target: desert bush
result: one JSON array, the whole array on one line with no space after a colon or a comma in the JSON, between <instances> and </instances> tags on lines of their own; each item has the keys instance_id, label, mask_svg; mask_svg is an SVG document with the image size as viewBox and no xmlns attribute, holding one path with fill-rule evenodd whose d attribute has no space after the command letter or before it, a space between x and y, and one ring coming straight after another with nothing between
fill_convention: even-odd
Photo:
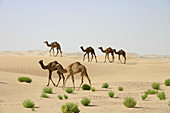
<instances>
[{"instance_id":1,"label":"desert bush","mask_svg":"<svg viewBox=\"0 0 170 113\"><path fill-rule=\"evenodd\" d=\"M165 86L170 86L170 79L165 80L165 84L164 82Z\"/></svg>"},{"instance_id":2,"label":"desert bush","mask_svg":"<svg viewBox=\"0 0 170 113\"><path fill-rule=\"evenodd\" d=\"M41 96L39 97L45 98L49 98L46 93L42 92Z\"/></svg>"},{"instance_id":3,"label":"desert bush","mask_svg":"<svg viewBox=\"0 0 170 113\"><path fill-rule=\"evenodd\" d=\"M32 81L32 79L28 77L19 77L18 80L20 82L24 82L31 83Z\"/></svg>"},{"instance_id":4,"label":"desert bush","mask_svg":"<svg viewBox=\"0 0 170 113\"><path fill-rule=\"evenodd\" d=\"M64 94L64 98L67 99L68 99L68 96Z\"/></svg>"},{"instance_id":5,"label":"desert bush","mask_svg":"<svg viewBox=\"0 0 170 113\"><path fill-rule=\"evenodd\" d=\"M152 84L152 88L158 90L160 89L160 83L155 82L153 83Z\"/></svg>"},{"instance_id":6,"label":"desert bush","mask_svg":"<svg viewBox=\"0 0 170 113\"><path fill-rule=\"evenodd\" d=\"M131 108L135 107L135 106L137 102L133 99L135 98L130 97L126 97L123 103L127 108Z\"/></svg>"},{"instance_id":7,"label":"desert bush","mask_svg":"<svg viewBox=\"0 0 170 113\"><path fill-rule=\"evenodd\" d=\"M78 109L78 105L73 103L66 103L66 104L61 106L61 109L62 113L79 113L81 111Z\"/></svg>"},{"instance_id":8,"label":"desert bush","mask_svg":"<svg viewBox=\"0 0 170 113\"><path fill-rule=\"evenodd\" d=\"M63 96L59 95L58 96L58 97L61 101L63 98Z\"/></svg>"},{"instance_id":9,"label":"desert bush","mask_svg":"<svg viewBox=\"0 0 170 113\"><path fill-rule=\"evenodd\" d=\"M159 92L154 90L148 89L149 90L145 91L145 94L157 94Z\"/></svg>"},{"instance_id":10,"label":"desert bush","mask_svg":"<svg viewBox=\"0 0 170 113\"><path fill-rule=\"evenodd\" d=\"M35 105L34 102L33 102L29 99L25 100L24 99L23 106L26 108L34 108Z\"/></svg>"},{"instance_id":11,"label":"desert bush","mask_svg":"<svg viewBox=\"0 0 170 113\"><path fill-rule=\"evenodd\" d=\"M166 96L164 92L161 92L157 94L157 97L161 100L165 100L166 98Z\"/></svg>"},{"instance_id":12,"label":"desert bush","mask_svg":"<svg viewBox=\"0 0 170 113\"><path fill-rule=\"evenodd\" d=\"M109 91L111 92L108 92L108 95L112 98L114 96L114 92L113 91Z\"/></svg>"},{"instance_id":13,"label":"desert bush","mask_svg":"<svg viewBox=\"0 0 170 113\"><path fill-rule=\"evenodd\" d=\"M125 89L121 86L119 87L118 88L119 91L123 91Z\"/></svg>"},{"instance_id":14,"label":"desert bush","mask_svg":"<svg viewBox=\"0 0 170 113\"><path fill-rule=\"evenodd\" d=\"M87 84L83 84L82 89L85 90L90 90L90 86Z\"/></svg>"},{"instance_id":15,"label":"desert bush","mask_svg":"<svg viewBox=\"0 0 170 113\"><path fill-rule=\"evenodd\" d=\"M145 100L148 96L148 94L145 94L141 96L142 100Z\"/></svg>"},{"instance_id":16,"label":"desert bush","mask_svg":"<svg viewBox=\"0 0 170 113\"><path fill-rule=\"evenodd\" d=\"M170 100L168 105L170 106Z\"/></svg>"},{"instance_id":17,"label":"desert bush","mask_svg":"<svg viewBox=\"0 0 170 113\"><path fill-rule=\"evenodd\" d=\"M53 92L52 93L52 88L48 87L44 87L43 90L44 93L47 93L52 94Z\"/></svg>"},{"instance_id":18,"label":"desert bush","mask_svg":"<svg viewBox=\"0 0 170 113\"><path fill-rule=\"evenodd\" d=\"M84 97L81 101L81 103L85 106L89 105L90 101L90 99L89 99L85 97L85 99Z\"/></svg>"},{"instance_id":19,"label":"desert bush","mask_svg":"<svg viewBox=\"0 0 170 113\"><path fill-rule=\"evenodd\" d=\"M91 88L91 91L95 92L97 90L95 88Z\"/></svg>"},{"instance_id":20,"label":"desert bush","mask_svg":"<svg viewBox=\"0 0 170 113\"><path fill-rule=\"evenodd\" d=\"M64 90L68 93L73 93L73 89L71 88L67 88Z\"/></svg>"},{"instance_id":21,"label":"desert bush","mask_svg":"<svg viewBox=\"0 0 170 113\"><path fill-rule=\"evenodd\" d=\"M108 88L109 87L108 83L104 83L102 86L102 88Z\"/></svg>"}]
</instances>

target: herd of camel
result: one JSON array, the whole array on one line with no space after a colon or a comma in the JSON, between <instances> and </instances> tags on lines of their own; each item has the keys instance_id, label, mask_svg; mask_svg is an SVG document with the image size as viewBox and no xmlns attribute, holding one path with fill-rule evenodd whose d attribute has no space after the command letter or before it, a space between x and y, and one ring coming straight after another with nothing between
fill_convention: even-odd
<instances>
[{"instance_id":1,"label":"herd of camel","mask_svg":"<svg viewBox=\"0 0 170 113\"><path fill-rule=\"evenodd\" d=\"M49 72L47 87L48 85L49 87L50 79L53 84L53 85L57 87L59 84L62 76L63 80L63 90L65 87L67 79L71 76L72 78L73 85L73 89L75 89L74 80L74 74L81 73L81 81L80 85L78 89L78 91L83 83L83 81L84 75L88 80L91 87L91 81L87 73L87 71L86 67L79 62L75 62L71 64L65 69L64 70L63 66L56 61L50 62L49 64L45 65L44 66L43 60L40 60L39 63L41 65L42 69L47 69ZM115 49L113 49L110 47L104 50L103 49L102 47L97 48L100 49L104 54L105 52L105 61L103 62L106 62L106 56L111 64L114 60L114 53L119 55L119 61L122 63L120 59L121 54L123 56L125 60L124 61L124 65L126 62L126 52L122 50L119 50L117 53ZM60 51L61 56L62 58L62 53L60 44L56 43L58 42L53 42L50 44L49 45L48 41L43 42L49 47L51 47L50 51L50 57L51 55L51 50L53 50L53 57L54 55L56 56L57 56ZM97 63L97 60L94 49L91 47L84 49L82 45L81 47L80 47L83 52L85 52L85 53L83 57L83 62L85 59L86 54L88 57L88 62L89 60L89 54L91 53L92 58L91 59L92 62L93 58L93 54ZM59 79L57 85L56 85L52 79L52 72L56 70L59 77ZM65 81L64 73L69 73ZM110 61L109 56L110 52L112 56L112 61ZM56 48L57 52L57 54L56 55L54 53L54 48Z\"/></svg>"}]
</instances>

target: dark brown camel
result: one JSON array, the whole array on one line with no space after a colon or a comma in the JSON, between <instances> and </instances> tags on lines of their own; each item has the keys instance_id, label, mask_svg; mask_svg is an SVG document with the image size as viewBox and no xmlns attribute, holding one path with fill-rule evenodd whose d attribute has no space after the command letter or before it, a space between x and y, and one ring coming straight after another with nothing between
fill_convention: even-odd
<instances>
[{"instance_id":1,"label":"dark brown camel","mask_svg":"<svg viewBox=\"0 0 170 113\"><path fill-rule=\"evenodd\" d=\"M51 57L51 50L53 50L53 57L55 55L54 50L55 47L57 51L56 57L58 54L60 50L60 53L62 58L62 53L60 44L56 42L51 42L53 43L49 44L48 41L43 42L49 47L51 47L50 52L49 50L50 54Z\"/></svg>"},{"instance_id":2,"label":"dark brown camel","mask_svg":"<svg viewBox=\"0 0 170 113\"><path fill-rule=\"evenodd\" d=\"M107 58L108 59L110 63L114 62L114 51L111 47L107 48L106 48L104 51L102 47L98 47L98 49L100 49L104 54L105 52L105 61L103 62L106 62L106 56ZM110 61L109 56L110 52L111 53L112 59L112 61Z\"/></svg>"},{"instance_id":3,"label":"dark brown camel","mask_svg":"<svg viewBox=\"0 0 170 113\"><path fill-rule=\"evenodd\" d=\"M123 50L122 49L117 52L116 53L116 49L114 49L114 51L117 55L118 54L119 61L122 63L121 59L120 58L121 54L124 58L124 64L126 64L126 52Z\"/></svg>"},{"instance_id":4,"label":"dark brown camel","mask_svg":"<svg viewBox=\"0 0 170 113\"><path fill-rule=\"evenodd\" d=\"M84 76L87 77L88 80L91 87L91 81L87 73L87 71L86 67L79 62L76 62L71 64L66 68L68 69L64 69L60 64L57 64L57 67L60 72L60 73L64 74L62 73L69 73L69 75L67 77L63 88L65 88L66 82L67 80L71 75L73 84L73 89L75 89L74 80L74 74L81 73L81 75L82 79L80 80L82 80L80 85L78 89L78 91L83 83L83 80Z\"/></svg>"},{"instance_id":5,"label":"dark brown camel","mask_svg":"<svg viewBox=\"0 0 170 113\"><path fill-rule=\"evenodd\" d=\"M49 64L45 66L43 63L43 60L40 60L39 63L41 65L42 69L47 69L49 71L49 75L47 87L48 85L49 87L50 79L51 81L53 84L53 85L57 87L58 86L61 79L61 75L63 79L63 85L64 87L65 76L64 78L63 73L60 73L60 70L59 72L56 66L58 64L60 64L56 61L50 62ZM51 75L52 77L52 72L54 71L57 70L57 75L58 73L59 79L57 85L55 85L55 83L53 81Z\"/></svg>"},{"instance_id":6,"label":"dark brown camel","mask_svg":"<svg viewBox=\"0 0 170 113\"><path fill-rule=\"evenodd\" d=\"M88 63L89 61L89 54L90 52L92 57L91 60L92 62L93 56L94 55L97 63L97 60L94 49L92 47L88 47L84 50L83 46L82 46L80 47L83 52L85 52L83 59L84 62L86 54L88 55Z\"/></svg>"}]
</instances>

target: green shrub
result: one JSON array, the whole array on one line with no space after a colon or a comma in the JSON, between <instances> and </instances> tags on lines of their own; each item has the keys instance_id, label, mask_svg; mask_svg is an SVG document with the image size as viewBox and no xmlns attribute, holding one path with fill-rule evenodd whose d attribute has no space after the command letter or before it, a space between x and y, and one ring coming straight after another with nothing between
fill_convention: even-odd
<instances>
[{"instance_id":1,"label":"green shrub","mask_svg":"<svg viewBox=\"0 0 170 113\"><path fill-rule=\"evenodd\" d=\"M149 90L145 91L145 94L157 94L159 92L154 90L148 89Z\"/></svg>"},{"instance_id":2,"label":"green shrub","mask_svg":"<svg viewBox=\"0 0 170 113\"><path fill-rule=\"evenodd\" d=\"M23 106L26 108L34 108L35 105L34 102L33 102L29 99L25 100L24 99Z\"/></svg>"},{"instance_id":3,"label":"green shrub","mask_svg":"<svg viewBox=\"0 0 170 113\"><path fill-rule=\"evenodd\" d=\"M65 97L63 98L68 99L68 96L66 95L63 96Z\"/></svg>"},{"instance_id":4,"label":"green shrub","mask_svg":"<svg viewBox=\"0 0 170 113\"><path fill-rule=\"evenodd\" d=\"M83 84L82 89L85 90L90 90L90 86L87 84Z\"/></svg>"},{"instance_id":5,"label":"green shrub","mask_svg":"<svg viewBox=\"0 0 170 113\"><path fill-rule=\"evenodd\" d=\"M165 86L170 86L170 79L165 80L165 84L164 82Z\"/></svg>"},{"instance_id":6,"label":"green shrub","mask_svg":"<svg viewBox=\"0 0 170 113\"><path fill-rule=\"evenodd\" d=\"M97 90L95 88L91 88L91 91L95 92Z\"/></svg>"},{"instance_id":7,"label":"green shrub","mask_svg":"<svg viewBox=\"0 0 170 113\"><path fill-rule=\"evenodd\" d=\"M58 96L58 97L61 101L63 98L63 96L59 95Z\"/></svg>"},{"instance_id":8,"label":"green shrub","mask_svg":"<svg viewBox=\"0 0 170 113\"><path fill-rule=\"evenodd\" d=\"M145 100L148 96L148 94L145 94L141 96L142 100Z\"/></svg>"},{"instance_id":9,"label":"green shrub","mask_svg":"<svg viewBox=\"0 0 170 113\"><path fill-rule=\"evenodd\" d=\"M153 83L152 84L152 88L158 90L160 89L160 83L155 82Z\"/></svg>"},{"instance_id":10,"label":"green shrub","mask_svg":"<svg viewBox=\"0 0 170 113\"><path fill-rule=\"evenodd\" d=\"M81 101L81 103L85 106L89 105L90 101L90 99L89 99L85 97L85 99L84 97Z\"/></svg>"},{"instance_id":11,"label":"green shrub","mask_svg":"<svg viewBox=\"0 0 170 113\"><path fill-rule=\"evenodd\" d=\"M52 93L52 88L46 87L44 87L43 90L44 93L47 93L52 94L53 92Z\"/></svg>"},{"instance_id":12,"label":"green shrub","mask_svg":"<svg viewBox=\"0 0 170 113\"><path fill-rule=\"evenodd\" d=\"M45 98L49 98L46 93L42 92L41 96L39 97Z\"/></svg>"},{"instance_id":13,"label":"green shrub","mask_svg":"<svg viewBox=\"0 0 170 113\"><path fill-rule=\"evenodd\" d=\"M114 92L110 91L109 93L108 91L108 95L112 98L114 96Z\"/></svg>"},{"instance_id":14,"label":"green shrub","mask_svg":"<svg viewBox=\"0 0 170 113\"><path fill-rule=\"evenodd\" d=\"M131 108L135 107L135 106L137 102L133 99L135 98L130 97L126 97L123 103L127 108Z\"/></svg>"},{"instance_id":15,"label":"green shrub","mask_svg":"<svg viewBox=\"0 0 170 113\"><path fill-rule=\"evenodd\" d=\"M170 106L170 100L168 105Z\"/></svg>"},{"instance_id":16,"label":"green shrub","mask_svg":"<svg viewBox=\"0 0 170 113\"><path fill-rule=\"evenodd\" d=\"M68 93L73 93L73 89L71 88L67 88L64 90Z\"/></svg>"},{"instance_id":17,"label":"green shrub","mask_svg":"<svg viewBox=\"0 0 170 113\"><path fill-rule=\"evenodd\" d=\"M32 112L33 111L36 109L32 108Z\"/></svg>"},{"instance_id":18,"label":"green shrub","mask_svg":"<svg viewBox=\"0 0 170 113\"><path fill-rule=\"evenodd\" d=\"M166 98L166 96L164 92L161 92L157 94L157 97L161 100L165 100Z\"/></svg>"},{"instance_id":19,"label":"green shrub","mask_svg":"<svg viewBox=\"0 0 170 113\"><path fill-rule=\"evenodd\" d=\"M124 89L124 88L120 86L121 87L118 87L119 92L120 91L123 91Z\"/></svg>"},{"instance_id":20,"label":"green shrub","mask_svg":"<svg viewBox=\"0 0 170 113\"><path fill-rule=\"evenodd\" d=\"M18 80L20 82L24 82L31 83L32 81L32 79L28 77L19 77Z\"/></svg>"},{"instance_id":21,"label":"green shrub","mask_svg":"<svg viewBox=\"0 0 170 113\"><path fill-rule=\"evenodd\" d=\"M66 103L66 104L61 106L61 109L62 113L79 113L81 111L78 109L78 105L73 103Z\"/></svg>"},{"instance_id":22,"label":"green shrub","mask_svg":"<svg viewBox=\"0 0 170 113\"><path fill-rule=\"evenodd\" d=\"M108 83L104 83L102 86L102 88L108 88L109 87Z\"/></svg>"}]
</instances>

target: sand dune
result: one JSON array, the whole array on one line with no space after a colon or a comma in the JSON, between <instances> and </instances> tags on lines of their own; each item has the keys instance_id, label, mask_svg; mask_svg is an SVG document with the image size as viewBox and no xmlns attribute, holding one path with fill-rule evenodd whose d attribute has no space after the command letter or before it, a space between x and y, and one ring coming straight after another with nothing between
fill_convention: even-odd
<instances>
[{"instance_id":1,"label":"sand dune","mask_svg":"<svg viewBox=\"0 0 170 113\"><path fill-rule=\"evenodd\" d=\"M61 113L60 109L61 105L67 102L74 102L78 104L81 111L81 113L88 113L92 112L99 113L113 113L113 111L117 113L145 113L169 113L170 109L168 103L170 96L170 87L165 87L163 83L166 79L170 78L170 61L169 56L158 56L160 57L154 55L150 56L143 56L132 53L128 53L127 64L122 64L118 63L117 56L114 63L103 63L104 59L104 56L98 56L98 63L92 62L82 61L82 53L65 53L63 58L59 57L48 57L48 51L44 52L39 50L30 50L32 51L18 52L0 52L0 113L26 113L33 112L29 109L23 108L22 104L23 100L29 98L35 102L37 108L35 108L37 113L48 113L46 112L55 113ZM40 96L42 89L47 83L48 71L42 70L39 64L39 60L44 60L44 64L48 64L50 62L56 60L66 68L69 64L78 61L87 67L88 73L92 81L92 86L96 88L96 92L76 90L74 94L69 94L69 100L59 100L57 97L58 94L66 94L64 90L63 91L61 87L63 82L60 83L60 87L54 87L50 82L50 85L53 89L54 94L49 95L51 99L44 99L40 98ZM152 82L157 82L161 83L161 90L164 90L167 96L167 100L161 101L154 95L148 97L147 101L143 101L140 97L143 92L151 87ZM122 103L126 96L134 97L137 101L137 108L129 109L125 108ZM33 80L32 84L20 83L16 80L20 76L30 76ZM80 100L84 97L89 97L91 100L91 106L85 107L81 105ZM101 86L103 82L108 82L111 87L108 89L102 89ZM116 98L109 98L107 94L110 90L114 91ZM79 74L75 75L76 83L77 87L80 83L80 78ZM58 80L58 76L55 71L53 74L53 79L56 83ZM72 83L71 78L67 81L66 87L72 87ZM123 86L125 90L123 92L119 92L117 89L118 86ZM86 77L84 83L88 83Z\"/></svg>"}]
</instances>

